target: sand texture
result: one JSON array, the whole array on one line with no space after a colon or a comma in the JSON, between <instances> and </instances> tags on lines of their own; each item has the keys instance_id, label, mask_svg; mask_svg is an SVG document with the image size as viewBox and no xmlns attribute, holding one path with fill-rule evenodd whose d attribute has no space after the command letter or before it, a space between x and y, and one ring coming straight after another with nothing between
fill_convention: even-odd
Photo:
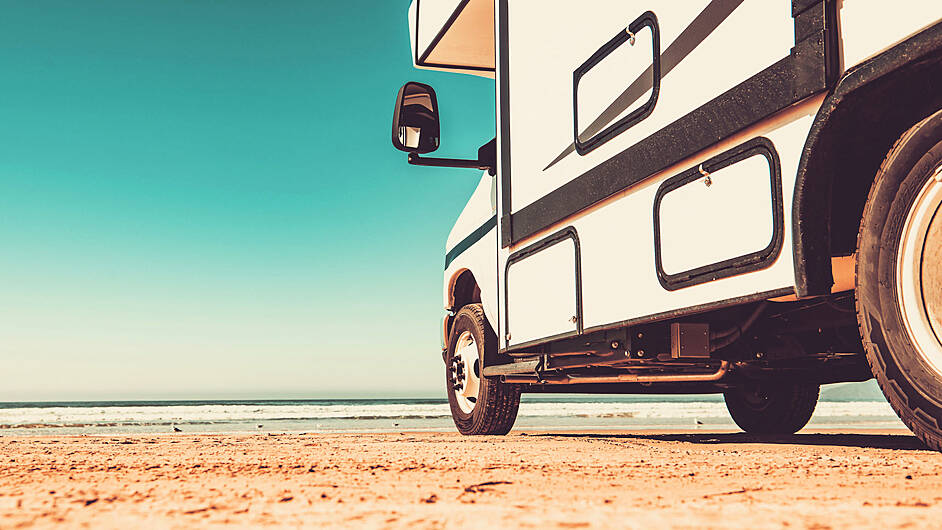
<instances>
[{"instance_id":1,"label":"sand texture","mask_svg":"<svg viewBox=\"0 0 942 530\"><path fill-rule=\"evenodd\" d=\"M597 433L515 433L505 437L464 438L452 433L228 435L143 435L112 437L0 437L0 529L62 526L98 528L238 526L441 528L523 527L546 528L610 527L615 528L904 528L942 527L942 455L922 449L914 437L905 433L809 434L773 439L734 434Z\"/></svg>"}]
</instances>

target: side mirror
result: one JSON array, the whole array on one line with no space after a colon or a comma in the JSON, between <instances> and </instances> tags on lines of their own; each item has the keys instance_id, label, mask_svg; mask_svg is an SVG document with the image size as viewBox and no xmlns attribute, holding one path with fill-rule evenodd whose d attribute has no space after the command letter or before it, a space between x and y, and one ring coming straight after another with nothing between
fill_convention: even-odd
<instances>
[{"instance_id":1,"label":"side mirror","mask_svg":"<svg viewBox=\"0 0 942 530\"><path fill-rule=\"evenodd\" d=\"M413 82L407 82L399 91L396 102L392 125L392 142L394 147L399 150L415 154L422 154L434 151L440 146L440 128L436 94L432 87L421 83Z\"/></svg>"}]
</instances>

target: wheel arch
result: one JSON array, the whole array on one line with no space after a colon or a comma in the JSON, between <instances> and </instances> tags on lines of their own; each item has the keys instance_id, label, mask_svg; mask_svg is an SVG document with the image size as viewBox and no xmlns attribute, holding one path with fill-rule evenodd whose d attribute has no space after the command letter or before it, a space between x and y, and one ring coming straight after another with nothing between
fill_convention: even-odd
<instances>
[{"instance_id":1,"label":"wheel arch","mask_svg":"<svg viewBox=\"0 0 942 530\"><path fill-rule=\"evenodd\" d=\"M446 308L448 311L443 323L443 341L447 343L447 338L451 330L455 315L460 308L468 304L475 303L481 303L481 290L471 270L467 268L457 269L451 277L447 285L446 294Z\"/></svg>"},{"instance_id":2,"label":"wheel arch","mask_svg":"<svg viewBox=\"0 0 942 530\"><path fill-rule=\"evenodd\" d=\"M819 109L803 149L796 178L792 220L796 291L798 297L829 293L832 285L831 257L853 255L860 218L870 188L883 159L898 138L911 126L942 107L942 42L942 21L849 70L841 78Z\"/></svg>"},{"instance_id":3,"label":"wheel arch","mask_svg":"<svg viewBox=\"0 0 942 530\"><path fill-rule=\"evenodd\" d=\"M450 279L447 292L447 305L449 309L455 312L462 307L470 303L481 303L481 293L480 288L473 274L470 269L464 268L455 272Z\"/></svg>"}]
</instances>

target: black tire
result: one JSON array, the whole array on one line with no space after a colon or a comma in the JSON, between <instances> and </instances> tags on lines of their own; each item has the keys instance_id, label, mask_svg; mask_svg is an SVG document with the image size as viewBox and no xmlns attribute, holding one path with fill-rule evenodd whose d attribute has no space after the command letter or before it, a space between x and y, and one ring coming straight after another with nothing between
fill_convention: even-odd
<instances>
[{"instance_id":1,"label":"black tire","mask_svg":"<svg viewBox=\"0 0 942 530\"><path fill-rule=\"evenodd\" d=\"M918 195L934 172L942 163L942 110L913 126L899 138L884 160L871 187L863 213L857 240L856 301L858 325L870 367L887 400L905 424L930 448L942 451L942 375L931 367L919 353L906 328L897 290L897 260L907 217Z\"/></svg>"},{"instance_id":2,"label":"black tire","mask_svg":"<svg viewBox=\"0 0 942 530\"><path fill-rule=\"evenodd\" d=\"M466 435L505 435L511 430L516 418L520 401L520 389L518 385L502 383L496 379L481 378L476 401L470 413L464 412L459 405L451 375L451 367L458 338L466 331L470 332L477 346L479 359L496 359L497 347L496 336L487 322L481 304L470 304L463 307L457 314L450 334L445 362L446 368L445 373L446 387L452 416L459 433ZM471 370L476 367L466 367Z\"/></svg>"},{"instance_id":3,"label":"black tire","mask_svg":"<svg viewBox=\"0 0 942 530\"><path fill-rule=\"evenodd\" d=\"M725 391L724 397L729 412L736 424L747 433L760 434L794 434L806 425L813 413L817 403L819 394L819 386L815 385L780 382L769 382L760 384L750 384Z\"/></svg>"}]
</instances>

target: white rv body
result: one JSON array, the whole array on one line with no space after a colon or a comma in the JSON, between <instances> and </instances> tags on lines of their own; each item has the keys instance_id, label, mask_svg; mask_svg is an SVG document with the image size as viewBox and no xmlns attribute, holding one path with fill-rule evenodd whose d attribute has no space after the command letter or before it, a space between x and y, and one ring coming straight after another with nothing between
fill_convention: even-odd
<instances>
[{"instance_id":1,"label":"white rv body","mask_svg":"<svg viewBox=\"0 0 942 530\"><path fill-rule=\"evenodd\" d=\"M448 292L459 272L469 269L480 286L485 311L505 348L627 321L636 321L724 300L755 296L779 297L793 292L795 285L791 225L795 178L803 146L824 95L818 93L674 163L622 191L503 249L497 243L500 223L450 262L445 271L445 308L454 308ZM583 157L573 151L551 164L573 141L573 71L612 35L622 30L650 4L620 0L552 4L533 0L507 1L506 19L497 18L497 33L507 32L509 48L509 116L497 117L510 123L511 215L787 56L796 43L789 1L771 8L768 1L718 2L723 20L661 78L658 100L651 115ZM655 193L665 181L735 146L759 136L771 140L780 162L781 205L773 205L768 172L758 154L714 176L715 187L693 182L666 196L660 218L665 272L694 268L762 250L780 229L781 245L775 259L759 270L669 291L659 283L655 269L653 212ZM900 1L887 28L883 10L860 0L844 2L840 14L845 58L859 63L942 17L942 4ZM631 58L647 68L651 62L651 31L644 29L624 57L611 57L621 62L595 78L592 96L579 100L586 116L595 117L645 68L631 67ZM426 50L457 9L457 21L478 20L484 0L466 1L415 0L409 12L414 46L418 35L418 50ZM506 208L499 178L485 175L451 233L446 246L447 252L494 216L489 195L494 189L499 207ZM568 225L577 231L581 256L581 322L576 322L574 244L507 265L508 256ZM661 52L665 54L710 2L673 2L656 6ZM493 47L494 33L477 30L464 63L455 54L433 51L428 57L483 69L494 66L481 55ZM781 207L780 227L773 227L773 206ZM754 185L745 189L732 181L748 179L751 171ZM884 29L875 34L869 30L877 20ZM415 10L421 9L420 26L415 30ZM497 99L503 98L498 71ZM505 139L498 133L498 153ZM730 211L737 202L749 206ZM504 50L497 46L497 63Z\"/></svg>"},{"instance_id":2,"label":"white rv body","mask_svg":"<svg viewBox=\"0 0 942 530\"><path fill-rule=\"evenodd\" d=\"M455 307L454 292L455 282L461 273L467 271L472 273L481 291L482 303L489 322L497 322L497 290L496 249L498 245L496 219L496 179L485 172L467 204L460 214L446 241L446 257L444 291L444 306L446 310ZM473 243L462 252L457 253L463 240L473 238ZM453 261L449 259L450 254L455 256Z\"/></svg>"},{"instance_id":3,"label":"white rv body","mask_svg":"<svg viewBox=\"0 0 942 530\"><path fill-rule=\"evenodd\" d=\"M392 143L415 164L487 169L447 238L444 277L443 359L448 367L449 400L458 429L465 434L507 433L514 420L520 392L552 392L564 387L583 392L722 392L737 424L750 432L795 432L809 420L821 384L877 378L895 411L929 446L942 450L942 335L935 257L942 254L942 239L925 219L941 211L942 154L942 2L900 0L890 5L866 0L705 0L654 3L631 0L552 2L537 0L412 0L409 17L413 66L494 78L496 99L495 140L480 148L477 160L421 158L428 151L397 145L395 128L403 115L438 146L438 108L404 109L401 96L408 88L436 100L431 86L407 82L397 102Z\"/></svg>"}]
</instances>

